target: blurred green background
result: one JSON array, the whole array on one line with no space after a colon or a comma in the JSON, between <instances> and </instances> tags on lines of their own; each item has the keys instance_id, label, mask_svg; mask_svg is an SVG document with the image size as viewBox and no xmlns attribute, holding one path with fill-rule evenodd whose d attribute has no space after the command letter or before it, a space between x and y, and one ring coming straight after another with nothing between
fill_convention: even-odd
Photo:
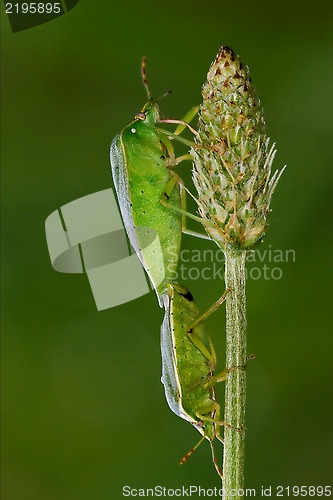
<instances>
[{"instance_id":1,"label":"blurred green background","mask_svg":"<svg viewBox=\"0 0 333 500\"><path fill-rule=\"evenodd\" d=\"M274 195L269 230L259 250L295 250L295 261L277 263L266 261L249 264L249 268L280 267L282 279L248 279L248 321L249 351L258 357L248 368L246 487L260 490L261 486L324 485L331 483L333 463L332 406L332 282L328 281L331 269L332 145L333 122L332 3L326 2L230 2L220 1L118 2L81 0L73 10L50 23L12 34L7 17L2 15L2 289L2 386L2 484L4 500L100 500L121 498L125 484L134 488L191 485L219 488L219 481L211 463L208 443L204 443L184 466L178 466L179 458L197 442L200 434L168 410L160 380L159 330L163 315L153 293L113 309L97 312L86 276L59 274L51 268L43 228L46 217L60 206L85 195L111 187L108 148L113 137L140 110L146 98L140 78L141 55L148 56L148 76L153 95L157 96L172 88L173 93L161 103L164 115L178 118L200 100L201 85L220 45L230 45L250 67L252 78L264 107L269 133L279 149L274 168L289 164ZM209 307L224 289L221 279L186 281L201 308ZM222 369L224 353L224 308L207 319ZM184 236L183 249L216 250L213 244ZM190 184L190 163L179 168L186 183ZM209 264L190 263L195 268ZM222 384L217 397L223 398Z\"/></svg>"}]
</instances>

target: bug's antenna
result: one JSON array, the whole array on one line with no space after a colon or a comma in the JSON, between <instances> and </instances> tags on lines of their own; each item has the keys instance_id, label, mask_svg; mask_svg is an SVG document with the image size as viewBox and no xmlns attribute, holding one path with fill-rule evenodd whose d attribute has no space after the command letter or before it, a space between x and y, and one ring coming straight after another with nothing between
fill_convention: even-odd
<instances>
[{"instance_id":1,"label":"bug's antenna","mask_svg":"<svg viewBox=\"0 0 333 500\"><path fill-rule=\"evenodd\" d=\"M180 465L181 465L189 458L202 442L205 438L204 435L200 440L190 451L186 453L182 459L180 461Z\"/></svg>"},{"instance_id":2,"label":"bug's antenna","mask_svg":"<svg viewBox=\"0 0 333 500\"><path fill-rule=\"evenodd\" d=\"M157 97L156 102L158 102L165 97L169 95L172 91L173 90L170 90L168 91L163 94L158 98Z\"/></svg>"},{"instance_id":3,"label":"bug's antenna","mask_svg":"<svg viewBox=\"0 0 333 500\"><path fill-rule=\"evenodd\" d=\"M141 72L143 84L144 85L149 101L151 98L151 94L147 83L146 72L146 59L145 55L142 59L141 68Z\"/></svg>"}]
</instances>

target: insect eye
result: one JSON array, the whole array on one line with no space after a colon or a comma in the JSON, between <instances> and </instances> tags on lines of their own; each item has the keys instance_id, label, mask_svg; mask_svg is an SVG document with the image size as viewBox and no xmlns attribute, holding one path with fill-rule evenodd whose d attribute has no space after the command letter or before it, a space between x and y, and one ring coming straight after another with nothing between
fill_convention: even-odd
<instances>
[{"instance_id":1,"label":"insect eye","mask_svg":"<svg viewBox=\"0 0 333 500\"><path fill-rule=\"evenodd\" d=\"M144 121L146 118L146 114L144 112L140 112L135 115L135 119L138 120Z\"/></svg>"}]
</instances>

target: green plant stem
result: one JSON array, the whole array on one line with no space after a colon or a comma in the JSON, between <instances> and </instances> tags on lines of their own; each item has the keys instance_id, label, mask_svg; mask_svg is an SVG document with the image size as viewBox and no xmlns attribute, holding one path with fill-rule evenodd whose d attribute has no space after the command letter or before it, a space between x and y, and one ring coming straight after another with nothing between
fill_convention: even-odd
<instances>
[{"instance_id":1,"label":"green plant stem","mask_svg":"<svg viewBox=\"0 0 333 500\"><path fill-rule=\"evenodd\" d=\"M225 406L224 419L232 428L225 427L224 438L223 483L223 500L236 500L242 497L234 493L244 488L245 417L246 395L246 370L247 352L246 319L245 264L246 251L225 253L225 273L226 287L231 290L226 299L226 366L232 369L228 374L225 391Z\"/></svg>"}]
</instances>

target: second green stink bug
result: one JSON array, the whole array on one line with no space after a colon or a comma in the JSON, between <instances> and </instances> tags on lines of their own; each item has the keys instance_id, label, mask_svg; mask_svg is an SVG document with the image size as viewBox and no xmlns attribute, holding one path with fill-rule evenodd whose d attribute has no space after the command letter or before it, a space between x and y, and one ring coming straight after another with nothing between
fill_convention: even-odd
<instances>
[{"instance_id":1,"label":"second green stink bug","mask_svg":"<svg viewBox=\"0 0 333 500\"><path fill-rule=\"evenodd\" d=\"M205 439L209 440L214 465L219 475L222 475L215 458L213 443L215 438L223 443L220 433L220 427L224 425L229 426L226 422L220 419L220 407L215 398L214 384L225 379L228 372L227 369L215 376L213 374L216 363L215 351L204 327L203 320L224 301L228 290L212 308L201 316L189 291L182 287L169 284L163 297L165 314L161 330L162 380L168 405L175 414L192 424L203 436L199 443L181 460L182 464L199 444Z\"/></svg>"}]
</instances>

